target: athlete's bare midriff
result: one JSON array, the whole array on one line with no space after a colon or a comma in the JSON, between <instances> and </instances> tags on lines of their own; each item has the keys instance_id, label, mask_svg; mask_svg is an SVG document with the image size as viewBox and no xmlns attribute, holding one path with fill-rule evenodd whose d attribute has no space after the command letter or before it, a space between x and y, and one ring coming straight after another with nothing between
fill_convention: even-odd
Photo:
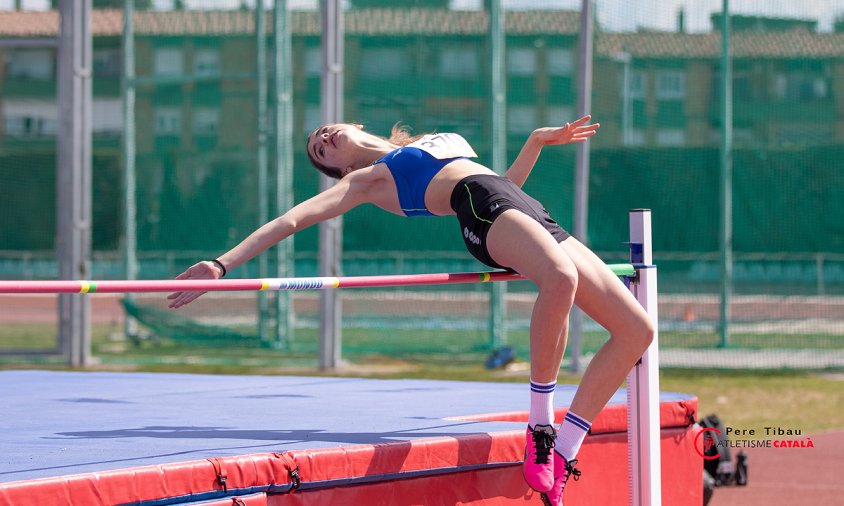
<instances>
[{"instance_id":1,"label":"athlete's bare midriff","mask_svg":"<svg viewBox=\"0 0 844 506\"><path fill-rule=\"evenodd\" d=\"M489 174L494 175L495 173L486 167L468 159L457 159L442 168L431 181L425 193L425 205L433 215L455 215L451 207L451 196L456 185L466 177L478 174Z\"/></svg>"}]
</instances>

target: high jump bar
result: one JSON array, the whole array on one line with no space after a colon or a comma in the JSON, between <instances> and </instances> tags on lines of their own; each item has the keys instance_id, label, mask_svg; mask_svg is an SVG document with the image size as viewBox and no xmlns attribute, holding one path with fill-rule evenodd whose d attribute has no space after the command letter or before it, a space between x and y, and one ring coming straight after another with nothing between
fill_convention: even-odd
<instances>
[{"instance_id":1,"label":"high jump bar","mask_svg":"<svg viewBox=\"0 0 844 506\"><path fill-rule=\"evenodd\" d=\"M511 271L489 271L485 272L444 273L398 275L328 277L270 278L198 280L72 280L18 281L0 281L0 294L113 293L168 292L201 291L251 291L274 290L320 290L342 288L388 287L472 283L481 282L526 280L523 276ZM633 264L607 264L617 276L635 276L637 267Z\"/></svg>"}]
</instances>

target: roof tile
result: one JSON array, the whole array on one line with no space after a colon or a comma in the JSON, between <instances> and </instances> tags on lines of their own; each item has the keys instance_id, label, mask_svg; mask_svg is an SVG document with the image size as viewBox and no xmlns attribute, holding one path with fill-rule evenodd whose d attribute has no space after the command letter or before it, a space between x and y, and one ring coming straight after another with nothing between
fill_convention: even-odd
<instances>
[{"instance_id":1,"label":"roof tile","mask_svg":"<svg viewBox=\"0 0 844 506\"><path fill-rule=\"evenodd\" d=\"M400 9L378 8L345 11L345 32L350 35L402 36L407 35L482 35L487 31L488 17L483 11L450 11L438 9ZM233 10L227 11L190 10L186 11L138 11L135 15L135 31L140 36L209 36L248 35L254 33L254 12ZM607 56L626 51L638 58L717 58L722 50L720 33L688 34L664 32L630 33L599 33L596 37L596 54ZM737 32L731 38L734 57L741 58L844 58L844 33L815 33L802 30L775 33ZM575 11L508 11L505 18L507 33L517 35L577 35L579 28L579 13ZM55 37L58 32L59 20L57 11L2 11L0 15L0 37ZM95 36L119 36L122 32L122 10L94 10L92 18L92 30ZM317 36L321 33L320 14L313 11L291 11L291 24L296 35ZM272 15L267 14L267 33L272 31Z\"/></svg>"},{"instance_id":2,"label":"roof tile","mask_svg":"<svg viewBox=\"0 0 844 506\"><path fill-rule=\"evenodd\" d=\"M718 58L721 54L721 33L693 34L665 33L630 33L628 34L604 34L596 38L596 53L604 55L612 55L626 51L634 57L645 58ZM819 58L844 58L844 33L821 34L801 31L770 33L751 33L741 32L731 35L732 55L737 58L797 58L809 56Z\"/></svg>"}]
</instances>

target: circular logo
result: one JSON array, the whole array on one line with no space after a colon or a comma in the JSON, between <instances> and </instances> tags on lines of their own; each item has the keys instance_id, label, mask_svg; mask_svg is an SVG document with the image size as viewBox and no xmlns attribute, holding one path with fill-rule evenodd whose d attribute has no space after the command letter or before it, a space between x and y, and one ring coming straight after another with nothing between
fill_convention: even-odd
<instances>
[{"instance_id":1,"label":"circular logo","mask_svg":"<svg viewBox=\"0 0 844 506\"><path fill-rule=\"evenodd\" d=\"M704 428L698 432L695 438L694 445L696 451L704 460L714 460L720 458L720 452L712 455L706 455L707 452L716 447L716 443L717 437L713 434L709 434L709 431L719 435L721 434L720 430L713 428ZM702 444L700 441L702 437L703 439Z\"/></svg>"}]
</instances>

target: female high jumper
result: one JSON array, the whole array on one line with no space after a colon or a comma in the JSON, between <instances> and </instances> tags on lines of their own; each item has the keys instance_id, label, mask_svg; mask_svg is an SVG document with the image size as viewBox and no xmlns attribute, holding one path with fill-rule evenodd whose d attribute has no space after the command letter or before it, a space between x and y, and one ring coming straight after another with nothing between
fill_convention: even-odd
<instances>
[{"instance_id":1,"label":"female high jumper","mask_svg":"<svg viewBox=\"0 0 844 506\"><path fill-rule=\"evenodd\" d=\"M589 124L589 115L565 126L540 128L532 132L514 162L502 177L471 159L477 156L464 138L453 132L412 137L397 125L388 139L365 132L360 124L330 124L318 128L307 137L307 153L316 168L338 181L334 186L301 203L253 232L235 247L214 260L197 262L176 279L216 279L296 232L367 203L403 216L456 216L465 245L473 256L490 267L510 269L531 280L539 288L530 323L530 406L523 471L528 486L541 493L545 504L562 505L563 490L570 475L577 479L576 456L595 416L600 412L653 339L654 329L651 319L615 274L589 249L561 228L540 204L521 189L544 146L583 142L595 134L600 124ZM569 314L573 303L610 332L610 338L589 363L568 412L557 431L554 426L553 395L567 340ZM178 292L169 295L171 309L182 307L204 292Z\"/></svg>"}]
</instances>

